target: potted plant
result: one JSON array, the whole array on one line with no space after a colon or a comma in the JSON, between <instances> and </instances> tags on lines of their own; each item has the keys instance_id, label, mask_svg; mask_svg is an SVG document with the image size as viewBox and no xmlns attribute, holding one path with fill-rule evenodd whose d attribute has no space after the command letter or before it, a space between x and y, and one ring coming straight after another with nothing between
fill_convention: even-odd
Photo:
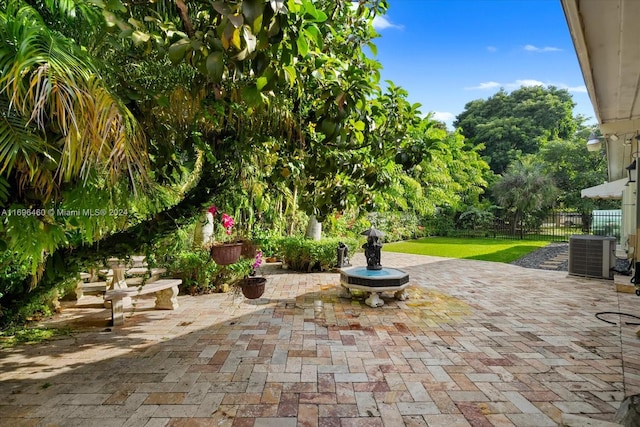
<instances>
[{"instance_id":1,"label":"potted plant","mask_svg":"<svg viewBox=\"0 0 640 427\"><path fill-rule=\"evenodd\" d=\"M235 263L240 257L242 250L242 242L239 242L235 241L228 241L214 242L211 246L210 252L213 260L219 265L229 265ZM233 227L235 223L234 219L228 214L219 212L216 206L212 206L206 211L211 215L212 221L220 213L220 221L226 235L231 236Z\"/></svg>"},{"instance_id":2,"label":"potted plant","mask_svg":"<svg viewBox=\"0 0 640 427\"><path fill-rule=\"evenodd\" d=\"M262 253L259 249L256 253L253 264L251 264L248 276L240 280L239 285L244 296L249 299L256 299L261 297L264 292L266 283L266 277L256 276L256 273L262 262Z\"/></svg>"}]
</instances>

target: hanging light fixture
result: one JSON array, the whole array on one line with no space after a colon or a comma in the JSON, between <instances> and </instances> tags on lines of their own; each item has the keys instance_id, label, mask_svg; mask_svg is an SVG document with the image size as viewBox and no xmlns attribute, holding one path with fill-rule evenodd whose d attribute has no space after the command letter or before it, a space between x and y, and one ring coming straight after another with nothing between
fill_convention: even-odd
<instances>
[{"instance_id":1,"label":"hanging light fixture","mask_svg":"<svg viewBox=\"0 0 640 427\"><path fill-rule=\"evenodd\" d=\"M598 151L601 149L602 145L601 139L597 136L595 132L592 132L589 136L587 140L587 150L591 152Z\"/></svg>"},{"instance_id":2,"label":"hanging light fixture","mask_svg":"<svg viewBox=\"0 0 640 427\"><path fill-rule=\"evenodd\" d=\"M626 168L628 172L629 182L636 182L637 180L637 170L638 172L636 159L634 159L632 163L628 166Z\"/></svg>"}]
</instances>

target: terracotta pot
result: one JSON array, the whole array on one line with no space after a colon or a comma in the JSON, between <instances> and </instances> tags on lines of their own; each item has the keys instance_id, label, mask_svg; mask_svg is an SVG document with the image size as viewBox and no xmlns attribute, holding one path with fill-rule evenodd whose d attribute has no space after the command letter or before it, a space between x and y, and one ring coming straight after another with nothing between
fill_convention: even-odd
<instances>
[{"instance_id":1,"label":"terracotta pot","mask_svg":"<svg viewBox=\"0 0 640 427\"><path fill-rule=\"evenodd\" d=\"M255 299L259 298L263 295L265 288L266 278L262 277L248 277L241 280L240 283L241 289L244 296L249 299Z\"/></svg>"},{"instance_id":2,"label":"terracotta pot","mask_svg":"<svg viewBox=\"0 0 640 427\"><path fill-rule=\"evenodd\" d=\"M227 265L235 263L240 257L242 250L242 243L226 243L221 245L211 246L211 256L214 261L219 265Z\"/></svg>"}]
</instances>

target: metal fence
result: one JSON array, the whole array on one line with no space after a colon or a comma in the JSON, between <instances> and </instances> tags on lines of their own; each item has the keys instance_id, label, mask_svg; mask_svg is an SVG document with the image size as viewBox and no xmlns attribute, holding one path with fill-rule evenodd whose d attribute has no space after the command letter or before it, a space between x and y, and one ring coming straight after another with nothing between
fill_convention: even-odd
<instances>
[{"instance_id":1,"label":"metal fence","mask_svg":"<svg viewBox=\"0 0 640 427\"><path fill-rule=\"evenodd\" d=\"M611 236L615 237L619 242L622 225L621 210L597 210L587 214L559 210L549 213L545 218L532 218L516 223L511 222L507 219L494 219L491 223L469 229L463 229L457 228L454 234L460 237L480 237L502 239L533 240L546 240L554 242L568 242L571 235L585 234Z\"/></svg>"}]
</instances>

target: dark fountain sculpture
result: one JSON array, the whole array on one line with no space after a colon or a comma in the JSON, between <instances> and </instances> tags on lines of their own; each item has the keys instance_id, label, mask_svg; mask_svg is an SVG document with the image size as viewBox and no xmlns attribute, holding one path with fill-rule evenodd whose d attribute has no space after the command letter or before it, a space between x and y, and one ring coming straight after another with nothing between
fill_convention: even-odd
<instances>
[{"instance_id":1,"label":"dark fountain sculpture","mask_svg":"<svg viewBox=\"0 0 640 427\"><path fill-rule=\"evenodd\" d=\"M369 292L369 296L364 302L371 307L378 307L384 305L384 301L380 298L379 293L393 291L396 299L401 300L405 300L408 296L405 290L409 283L409 274L399 269L384 267L381 264L381 249L382 245L380 239L385 234L372 227L361 234L367 236L367 241L363 246L365 256L367 264L367 267L356 267L341 269L341 284L343 287L345 297L351 297L351 289Z\"/></svg>"},{"instance_id":2,"label":"dark fountain sculpture","mask_svg":"<svg viewBox=\"0 0 640 427\"><path fill-rule=\"evenodd\" d=\"M381 270L382 266L380 262L381 260L381 249L382 245L379 241L380 238L384 236L384 233L372 227L361 234L367 236L367 241L362 247L364 251L367 263L367 270Z\"/></svg>"},{"instance_id":3,"label":"dark fountain sculpture","mask_svg":"<svg viewBox=\"0 0 640 427\"><path fill-rule=\"evenodd\" d=\"M336 250L337 260L336 268L350 267L351 265L349 259L349 252L348 247L344 242L340 242Z\"/></svg>"}]
</instances>

